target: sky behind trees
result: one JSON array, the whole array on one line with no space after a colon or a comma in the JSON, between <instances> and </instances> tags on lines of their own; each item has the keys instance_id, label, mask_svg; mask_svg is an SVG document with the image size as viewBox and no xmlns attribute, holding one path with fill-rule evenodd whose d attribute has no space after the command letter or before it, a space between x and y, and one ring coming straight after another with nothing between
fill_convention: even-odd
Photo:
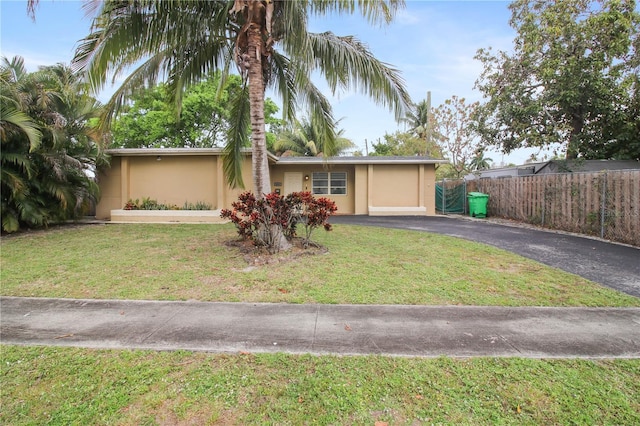
<instances>
[{"instance_id":1,"label":"sky behind trees","mask_svg":"<svg viewBox=\"0 0 640 426\"><path fill-rule=\"evenodd\" d=\"M331 31L339 35L354 35L369 46L377 58L400 69L415 103L425 99L429 90L432 94L432 106L437 106L452 96L464 97L469 101L481 100L481 94L472 87L481 70L481 63L473 59L477 49L491 46L495 50L510 50L515 33L508 25L510 15L507 1L444 1L406 0L406 7L389 27L371 27L359 15L322 17L311 21L309 30L318 32ZM69 63L73 57L78 40L89 34L90 18L85 17L81 1L41 0L34 23L26 14L26 2L1 0L0 5L0 50L2 56L11 57L18 55L23 56L28 70L35 71L39 65L52 65L59 62ZM366 139L370 146L385 135L405 128L396 123L391 112L374 104L365 96L351 92L336 94L332 99L335 118L344 118L340 123L345 132L344 136L352 140L364 154ZM519 150L507 157L494 152L487 153L497 164L502 161L521 164L536 150ZM98 97L104 101L110 96L112 89L106 88Z\"/></svg>"}]
</instances>

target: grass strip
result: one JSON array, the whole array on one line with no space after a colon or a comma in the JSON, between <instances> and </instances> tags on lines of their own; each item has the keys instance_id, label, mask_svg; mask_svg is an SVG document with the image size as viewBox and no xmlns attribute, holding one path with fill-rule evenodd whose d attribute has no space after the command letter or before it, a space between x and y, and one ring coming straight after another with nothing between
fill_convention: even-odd
<instances>
[{"instance_id":1,"label":"grass strip","mask_svg":"<svg viewBox=\"0 0 640 426\"><path fill-rule=\"evenodd\" d=\"M226 245L237 237L232 225L182 225L111 224L68 227L1 238L1 295L14 296L113 299L179 300L348 304L472 305L515 306L640 306L640 299L603 287L581 278L490 246L461 239L422 232L342 225L331 232L317 231L315 240L329 249L328 253L287 259L288 253L272 259L275 263L258 266L248 264L236 248Z\"/></svg>"},{"instance_id":2,"label":"grass strip","mask_svg":"<svg viewBox=\"0 0 640 426\"><path fill-rule=\"evenodd\" d=\"M373 424L378 421L393 424L440 423L457 424L640 424L640 360L549 360L502 358L453 359L444 357L432 359L362 356L350 357L273 354L244 354L228 355L185 352L116 351L53 347L1 346L0 372L2 380L0 423L16 425L41 424L106 424L129 425L148 424Z\"/></svg>"}]
</instances>

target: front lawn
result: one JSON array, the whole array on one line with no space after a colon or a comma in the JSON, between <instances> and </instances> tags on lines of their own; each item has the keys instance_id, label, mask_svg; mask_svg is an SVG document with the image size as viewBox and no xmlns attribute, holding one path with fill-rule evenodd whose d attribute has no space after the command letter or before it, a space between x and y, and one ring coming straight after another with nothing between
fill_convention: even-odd
<instances>
[{"instance_id":1,"label":"front lawn","mask_svg":"<svg viewBox=\"0 0 640 426\"><path fill-rule=\"evenodd\" d=\"M219 354L15 346L0 345L1 407L0 424L79 424L156 425L171 424L361 424L365 425L428 424L640 424L640 360L544 360L509 358L429 359L374 356L323 356L276 354ZM318 232L314 238L329 250L324 254L283 254L263 264L268 258L245 257L229 241L236 239L231 225L112 225L71 226L1 238L1 295L51 297L312 303L447 304L523 306L640 306L640 300L501 250L455 238L418 232L339 225L330 233Z\"/></svg>"},{"instance_id":2,"label":"front lawn","mask_svg":"<svg viewBox=\"0 0 640 426\"><path fill-rule=\"evenodd\" d=\"M450 237L420 232L342 225L335 226L332 232L316 231L313 238L328 249L328 253L309 255L300 252L293 260L289 254L279 255L268 264L249 264L235 247L226 244L237 237L232 225L178 225L110 224L65 227L1 238L1 295L74 298L174 300L350 304L481 305L519 306L640 306L640 299L601 286L579 277L486 245Z\"/></svg>"},{"instance_id":3,"label":"front lawn","mask_svg":"<svg viewBox=\"0 0 640 426\"><path fill-rule=\"evenodd\" d=\"M204 425L208 424L235 425L253 424L294 425L308 424L329 425L370 425L465 424L469 425L640 424L640 360L546 360L491 358L457 359L444 358L426 359L367 356L348 357L275 354L218 355L186 352L116 351L46 347L1 347L0 376L2 380L0 424L22 425L37 424L68 425Z\"/></svg>"}]
</instances>

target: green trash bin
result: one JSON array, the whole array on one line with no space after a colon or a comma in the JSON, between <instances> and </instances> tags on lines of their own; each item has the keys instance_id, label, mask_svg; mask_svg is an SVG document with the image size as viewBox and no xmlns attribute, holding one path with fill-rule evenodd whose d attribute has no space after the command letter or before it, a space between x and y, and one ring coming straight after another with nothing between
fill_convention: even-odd
<instances>
[{"instance_id":1,"label":"green trash bin","mask_svg":"<svg viewBox=\"0 0 640 426\"><path fill-rule=\"evenodd\" d=\"M483 218L487 216L487 207L489 196L490 195L478 192L470 192L467 196L468 199L469 211L470 216Z\"/></svg>"}]
</instances>

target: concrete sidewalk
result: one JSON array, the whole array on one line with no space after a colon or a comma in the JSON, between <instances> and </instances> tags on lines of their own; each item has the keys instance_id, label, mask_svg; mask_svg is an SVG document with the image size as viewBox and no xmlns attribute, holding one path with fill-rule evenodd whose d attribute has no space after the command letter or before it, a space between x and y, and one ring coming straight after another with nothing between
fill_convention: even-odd
<instances>
[{"instance_id":1,"label":"concrete sidewalk","mask_svg":"<svg viewBox=\"0 0 640 426\"><path fill-rule=\"evenodd\" d=\"M1 297L0 302L0 339L5 344L47 345L118 349L129 348L164 350L186 350L220 352L274 352L328 354L375 354L434 357L444 355L456 357L483 356L549 358L559 357L612 358L640 358L640 308L556 308L522 307L328 305L309 305L141 301L52 299Z\"/></svg>"}]
</instances>

